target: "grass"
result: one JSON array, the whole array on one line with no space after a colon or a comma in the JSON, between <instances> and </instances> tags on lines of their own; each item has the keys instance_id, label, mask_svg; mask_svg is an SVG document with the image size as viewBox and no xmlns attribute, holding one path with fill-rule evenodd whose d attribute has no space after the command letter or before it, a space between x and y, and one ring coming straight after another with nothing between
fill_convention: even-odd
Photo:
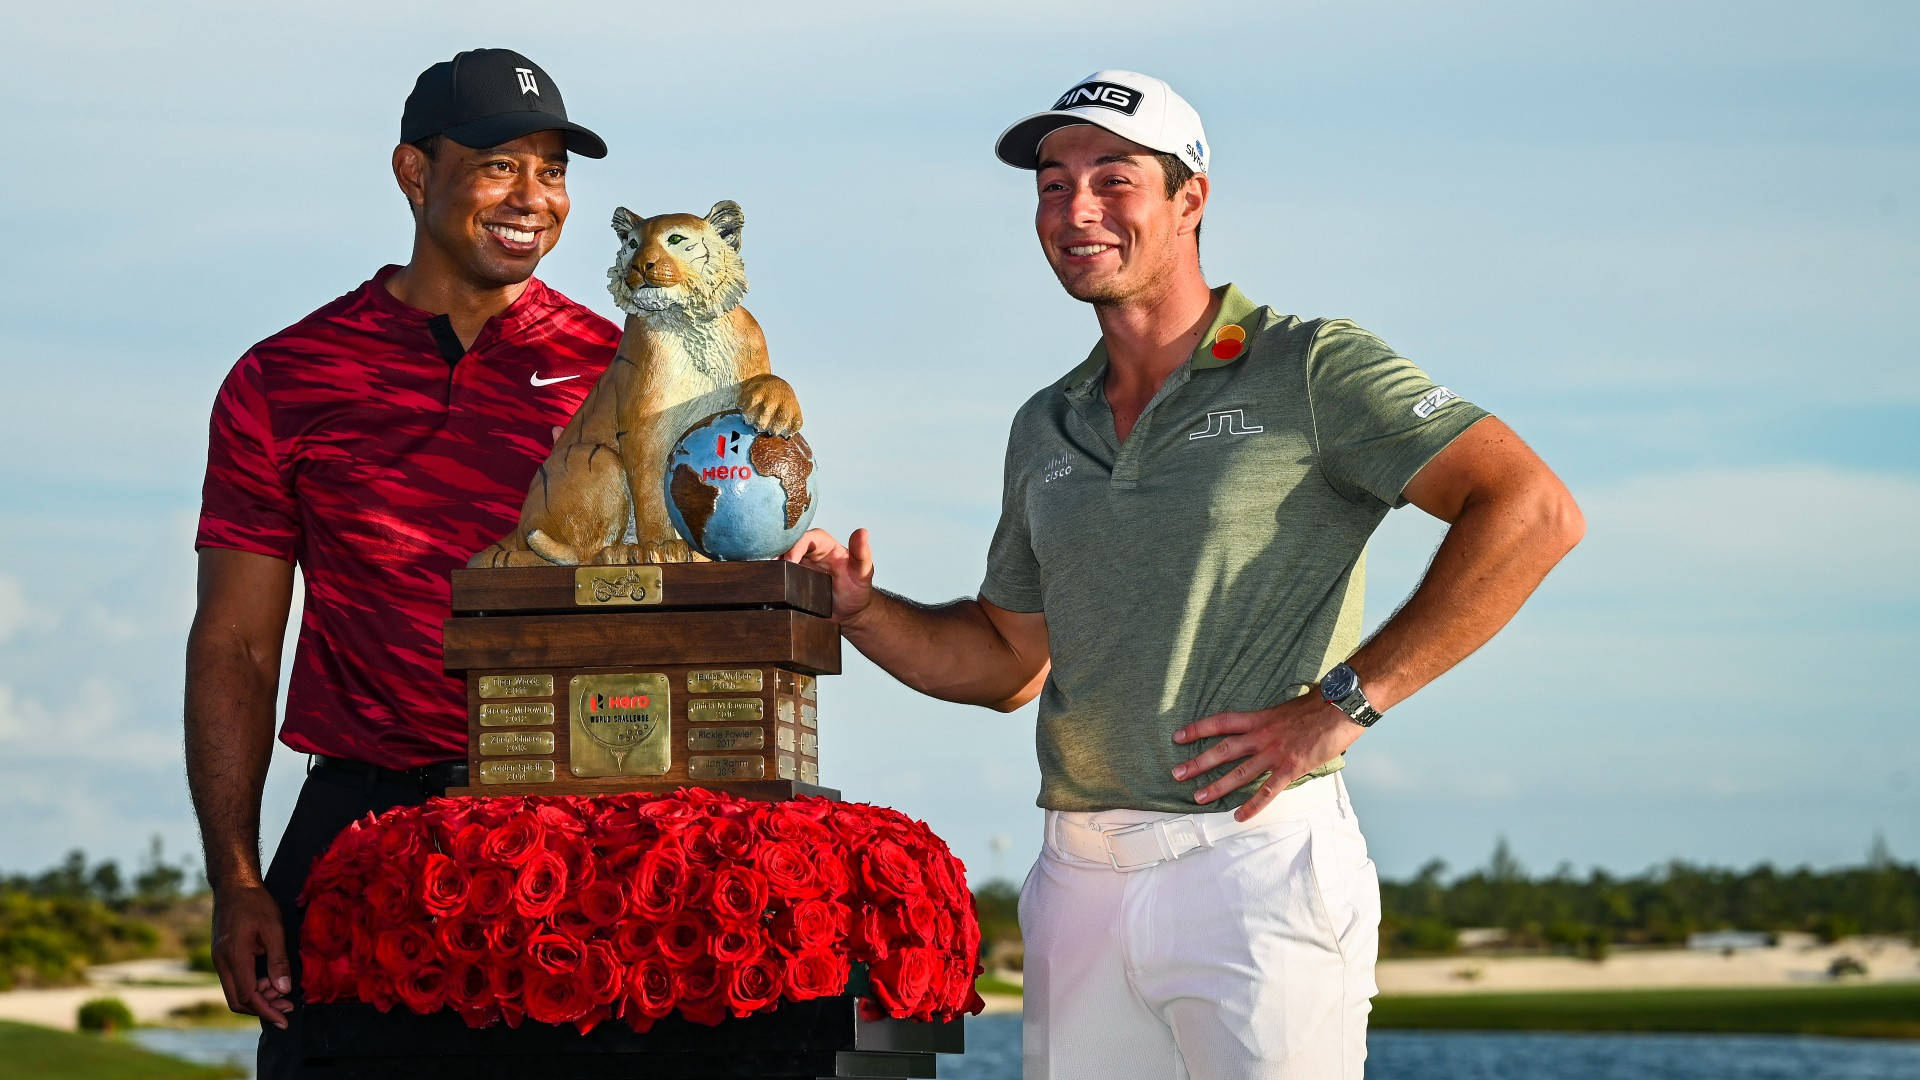
<instances>
[{"instance_id":1,"label":"grass","mask_svg":"<svg viewBox=\"0 0 1920 1080\"><path fill-rule=\"evenodd\" d=\"M984 995L998 995L1023 996L1023 985L988 974L980 977L975 984L978 992Z\"/></svg>"},{"instance_id":2,"label":"grass","mask_svg":"<svg viewBox=\"0 0 1920 1080\"><path fill-rule=\"evenodd\" d=\"M197 1065L153 1053L111 1037L74 1034L43 1027L0 1021L0 1080L90 1080L106 1076L121 1080L222 1080L245 1074L228 1066Z\"/></svg>"},{"instance_id":3,"label":"grass","mask_svg":"<svg viewBox=\"0 0 1920 1080\"><path fill-rule=\"evenodd\" d=\"M1369 1026L1378 1029L1530 1030L1636 1032L1773 1033L1835 1036L1920 1039L1920 982L1723 989L1641 990L1377 997Z\"/></svg>"}]
</instances>

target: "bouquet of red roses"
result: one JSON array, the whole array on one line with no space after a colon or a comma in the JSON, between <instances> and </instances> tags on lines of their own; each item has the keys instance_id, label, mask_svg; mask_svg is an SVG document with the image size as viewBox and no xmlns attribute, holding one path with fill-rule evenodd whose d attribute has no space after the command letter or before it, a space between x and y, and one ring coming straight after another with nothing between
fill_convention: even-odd
<instances>
[{"instance_id":1,"label":"bouquet of red roses","mask_svg":"<svg viewBox=\"0 0 1920 1080\"><path fill-rule=\"evenodd\" d=\"M890 809L809 797L771 804L689 787L668 795L546 796L438 799L356 822L315 863L303 893L302 980L308 1002L365 1001L386 1012L397 1003L419 1013L453 1008L473 1027L531 1019L586 1030L613 1016L642 1031L674 1011L703 1025L845 991L854 962L867 965L874 997L865 1004L871 1015L940 1020L983 1007L972 986L979 972L979 926L962 864L927 826Z\"/></svg>"}]
</instances>

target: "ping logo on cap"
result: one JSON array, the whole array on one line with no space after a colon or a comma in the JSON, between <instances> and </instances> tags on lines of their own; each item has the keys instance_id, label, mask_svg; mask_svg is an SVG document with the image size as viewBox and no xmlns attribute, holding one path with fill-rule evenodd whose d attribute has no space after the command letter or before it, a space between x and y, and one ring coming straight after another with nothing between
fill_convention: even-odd
<instances>
[{"instance_id":1,"label":"ping logo on cap","mask_svg":"<svg viewBox=\"0 0 1920 1080\"><path fill-rule=\"evenodd\" d=\"M1128 116L1134 115L1142 99L1142 92L1123 85L1107 82L1088 82L1075 87L1064 94L1053 106L1054 111L1091 106L1111 109Z\"/></svg>"}]
</instances>

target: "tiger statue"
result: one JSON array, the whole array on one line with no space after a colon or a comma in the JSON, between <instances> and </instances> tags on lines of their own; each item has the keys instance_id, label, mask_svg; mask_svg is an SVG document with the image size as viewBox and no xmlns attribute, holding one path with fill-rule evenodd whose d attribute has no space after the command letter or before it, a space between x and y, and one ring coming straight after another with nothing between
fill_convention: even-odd
<instances>
[{"instance_id":1,"label":"tiger statue","mask_svg":"<svg viewBox=\"0 0 1920 1080\"><path fill-rule=\"evenodd\" d=\"M622 245L609 274L609 291L627 316L615 358L560 435L529 489L515 529L468 560L472 567L686 562L700 558L675 530L668 513L662 479L667 458L677 437L701 419L737 408L754 428L784 438L801 428L802 412L791 385L771 372L767 346L759 324L740 303L749 287L740 253L745 214L735 202L721 200L703 217L679 212L642 219L623 207L615 210L611 224Z\"/></svg>"}]
</instances>

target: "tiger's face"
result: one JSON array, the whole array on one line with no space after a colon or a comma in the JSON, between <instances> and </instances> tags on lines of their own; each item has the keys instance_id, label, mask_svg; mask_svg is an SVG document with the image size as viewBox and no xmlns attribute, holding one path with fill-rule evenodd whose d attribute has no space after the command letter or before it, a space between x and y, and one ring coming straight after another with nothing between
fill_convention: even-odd
<instances>
[{"instance_id":1,"label":"tiger's face","mask_svg":"<svg viewBox=\"0 0 1920 1080\"><path fill-rule=\"evenodd\" d=\"M734 308L747 293L747 280L739 251L744 224L742 208L730 200L716 203L704 218L689 214L667 214L641 219L623 207L615 210L612 224L623 245L608 274L610 291L619 309L646 318L678 316L711 319Z\"/></svg>"}]
</instances>

